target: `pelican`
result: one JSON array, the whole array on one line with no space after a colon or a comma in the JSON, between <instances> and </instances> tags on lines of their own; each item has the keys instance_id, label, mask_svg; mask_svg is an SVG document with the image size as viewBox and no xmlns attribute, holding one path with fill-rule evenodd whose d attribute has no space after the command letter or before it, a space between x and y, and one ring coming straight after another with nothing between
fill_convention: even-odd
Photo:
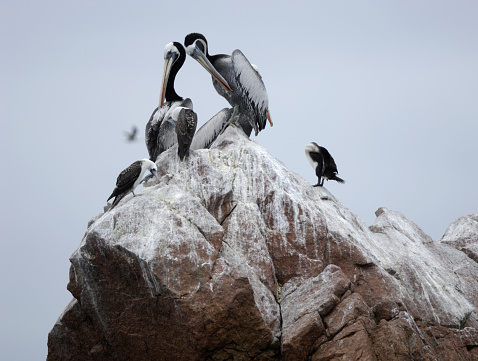
<instances>
[{"instance_id":1,"label":"pelican","mask_svg":"<svg viewBox=\"0 0 478 361\"><path fill-rule=\"evenodd\" d=\"M209 55L207 40L202 34L196 33L191 33L186 36L184 43L187 54L194 58L209 72L213 75L212 80L216 91L228 101L233 108L233 113L229 122L235 122L243 129L247 136L250 136L253 128L256 136L265 128L267 119L272 127L273 124L270 115L268 103L268 96L262 78L258 72L257 68L251 64L240 50L234 50L231 56L223 54L213 55Z\"/></svg>"},{"instance_id":2,"label":"pelican","mask_svg":"<svg viewBox=\"0 0 478 361\"><path fill-rule=\"evenodd\" d=\"M157 173L157 167L155 163L147 159L143 159L134 162L128 167L121 172L117 178L116 186L107 201L108 202L111 198L115 197L115 198L110 209L116 206L122 198L124 198L131 191L135 197L134 191L140 182L145 172L149 170L152 176L155 176L159 180Z\"/></svg>"},{"instance_id":3,"label":"pelican","mask_svg":"<svg viewBox=\"0 0 478 361\"><path fill-rule=\"evenodd\" d=\"M322 187L325 179L330 180L334 180L340 183L345 183L345 181L337 176L338 172L337 167L333 158L327 150L327 149L321 146L314 142L311 142L306 146L305 151L306 156L309 162L314 169L318 178L318 183L314 187L318 186Z\"/></svg>"},{"instance_id":4,"label":"pelican","mask_svg":"<svg viewBox=\"0 0 478 361\"><path fill-rule=\"evenodd\" d=\"M176 107L172 114L172 118L176 123L175 130L177 134L178 148L178 155L182 161L184 157L189 155L189 150L197 125L197 116L195 112L191 109L183 107Z\"/></svg>"},{"instance_id":5,"label":"pelican","mask_svg":"<svg viewBox=\"0 0 478 361\"><path fill-rule=\"evenodd\" d=\"M159 101L159 105L153 112L146 126L145 135L146 144L151 161L155 162L160 153L168 149L178 142L175 130L176 124L172 118L172 114L175 108L182 107L193 109L192 100L188 98L184 99L175 92L174 85L175 77L182 66L186 58L186 54L183 45L177 42L173 42L166 45L164 52L164 66L161 93Z\"/></svg>"}]
</instances>

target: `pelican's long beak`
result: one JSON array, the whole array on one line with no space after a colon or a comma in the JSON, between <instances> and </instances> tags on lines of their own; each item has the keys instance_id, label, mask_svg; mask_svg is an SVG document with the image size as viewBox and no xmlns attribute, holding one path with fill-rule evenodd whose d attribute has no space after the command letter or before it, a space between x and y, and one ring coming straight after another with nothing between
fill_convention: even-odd
<instances>
[{"instance_id":1,"label":"pelican's long beak","mask_svg":"<svg viewBox=\"0 0 478 361\"><path fill-rule=\"evenodd\" d=\"M174 63L175 59L172 57L167 57L169 58L165 59L163 72L162 85L161 94L159 104L159 108L163 105L165 98L165 92L167 85L170 73L172 66Z\"/></svg>"},{"instance_id":2,"label":"pelican's long beak","mask_svg":"<svg viewBox=\"0 0 478 361\"><path fill-rule=\"evenodd\" d=\"M188 46L186 50L188 54L201 64L208 72L225 86L228 91L232 92L232 90L229 85L223 77L217 71L207 58L205 54L203 52L193 45L192 46Z\"/></svg>"},{"instance_id":3,"label":"pelican's long beak","mask_svg":"<svg viewBox=\"0 0 478 361\"><path fill-rule=\"evenodd\" d=\"M156 177L159 182L159 178L157 174L157 170L155 169L150 169L151 174L155 177Z\"/></svg>"}]
</instances>

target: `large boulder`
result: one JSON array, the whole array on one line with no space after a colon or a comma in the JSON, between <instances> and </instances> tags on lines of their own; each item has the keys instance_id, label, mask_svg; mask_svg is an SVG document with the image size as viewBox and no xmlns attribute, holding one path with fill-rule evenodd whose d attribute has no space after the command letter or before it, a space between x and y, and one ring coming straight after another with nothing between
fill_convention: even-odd
<instances>
[{"instance_id":1,"label":"large boulder","mask_svg":"<svg viewBox=\"0 0 478 361\"><path fill-rule=\"evenodd\" d=\"M241 130L231 126L207 150L191 151L188 159L180 163L175 147L161 154L157 161L160 181L152 180L135 197L128 195L113 209L93 218L81 243L71 257L70 281L68 287L74 298L50 332L48 360L420 360L425 359L478 360L477 308L478 304L478 263L445 242L434 242L415 225L399 213L380 208L374 225L368 227L325 188L315 188L245 136Z\"/></svg>"}]
</instances>

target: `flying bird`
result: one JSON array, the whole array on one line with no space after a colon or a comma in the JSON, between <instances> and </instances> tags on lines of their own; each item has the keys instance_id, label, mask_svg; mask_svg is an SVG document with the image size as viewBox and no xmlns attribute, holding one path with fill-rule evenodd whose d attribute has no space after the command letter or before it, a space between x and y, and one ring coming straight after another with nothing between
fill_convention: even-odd
<instances>
[{"instance_id":1,"label":"flying bird","mask_svg":"<svg viewBox=\"0 0 478 361\"><path fill-rule=\"evenodd\" d=\"M176 107L172 114L172 118L176 124L175 130L177 134L178 148L178 154L182 162L185 156L189 156L189 150L197 125L197 116L195 112L191 109L183 107Z\"/></svg>"},{"instance_id":2,"label":"flying bird","mask_svg":"<svg viewBox=\"0 0 478 361\"><path fill-rule=\"evenodd\" d=\"M146 159L136 161L129 166L121 172L117 178L116 186L107 201L108 202L111 198L115 197L115 198L110 209L114 208L118 204L120 200L124 197L131 191L135 197L134 191L140 182L145 172L149 170L151 174L159 180L157 173L157 167L155 163L147 159Z\"/></svg>"},{"instance_id":3,"label":"flying bird","mask_svg":"<svg viewBox=\"0 0 478 361\"><path fill-rule=\"evenodd\" d=\"M212 76L213 84L217 92L227 100L233 108L233 113L229 122L239 124L248 137L254 129L256 135L265 128L267 119L272 127L273 124L270 116L267 93L262 78L256 67L251 64L240 50L235 49L231 55L220 54L214 55L209 55L208 50L208 44L204 35L197 33L191 33L186 36L184 43L187 53L201 64Z\"/></svg>"},{"instance_id":4,"label":"flying bird","mask_svg":"<svg viewBox=\"0 0 478 361\"><path fill-rule=\"evenodd\" d=\"M126 140L129 142L135 142L137 140L137 136L138 128L135 126L133 126L131 132L125 132Z\"/></svg>"},{"instance_id":5,"label":"flying bird","mask_svg":"<svg viewBox=\"0 0 478 361\"><path fill-rule=\"evenodd\" d=\"M325 179L330 180L334 180L340 183L345 183L345 181L337 176L338 172L337 167L333 158L327 150L326 148L320 146L313 141L306 146L305 151L306 156L309 162L314 169L318 178L318 183L314 187L318 186L322 187Z\"/></svg>"},{"instance_id":6,"label":"flying bird","mask_svg":"<svg viewBox=\"0 0 478 361\"><path fill-rule=\"evenodd\" d=\"M177 42L173 42L166 45L164 52L164 66L161 93L159 101L159 105L153 112L146 126L145 133L145 138L146 144L151 161L155 162L160 153L168 149L177 143L177 138L175 129L176 124L172 117L173 110L178 107L193 108L192 100L188 98L184 99L175 92L174 85L175 77L182 66L186 58L186 54L183 45Z\"/></svg>"}]
</instances>

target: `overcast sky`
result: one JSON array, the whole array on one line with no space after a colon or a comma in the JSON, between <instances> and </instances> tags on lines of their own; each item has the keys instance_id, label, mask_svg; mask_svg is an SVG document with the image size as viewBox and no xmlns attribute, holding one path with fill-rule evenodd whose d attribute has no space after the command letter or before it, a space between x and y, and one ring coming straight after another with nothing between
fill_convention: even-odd
<instances>
[{"instance_id":1,"label":"overcast sky","mask_svg":"<svg viewBox=\"0 0 478 361\"><path fill-rule=\"evenodd\" d=\"M437 241L456 217L478 212L478 64L478 1L403 0L395 1L197 1L168 3L164 1L48 1L2 0L0 12L1 40L1 152L3 200L1 204L2 252L0 267L0 344L4 360L42 360L47 356L47 334L72 297L67 290L69 258L80 243L89 219L101 211L120 171L134 161L148 156L144 142L144 127L159 98L164 46L170 41L182 42L188 32L201 32L208 38L211 55L240 49L259 68L269 95L270 109L274 125L251 139L264 146L290 169L315 184L317 180L303 152L311 140L326 147L334 157L345 185L327 181L324 186L370 226L375 218L374 212L381 205L403 213ZM208 73L189 57L176 80L176 92L193 100L199 126L229 104L215 92ZM129 145L122 134L134 125L141 129L141 141Z\"/></svg>"}]
</instances>

